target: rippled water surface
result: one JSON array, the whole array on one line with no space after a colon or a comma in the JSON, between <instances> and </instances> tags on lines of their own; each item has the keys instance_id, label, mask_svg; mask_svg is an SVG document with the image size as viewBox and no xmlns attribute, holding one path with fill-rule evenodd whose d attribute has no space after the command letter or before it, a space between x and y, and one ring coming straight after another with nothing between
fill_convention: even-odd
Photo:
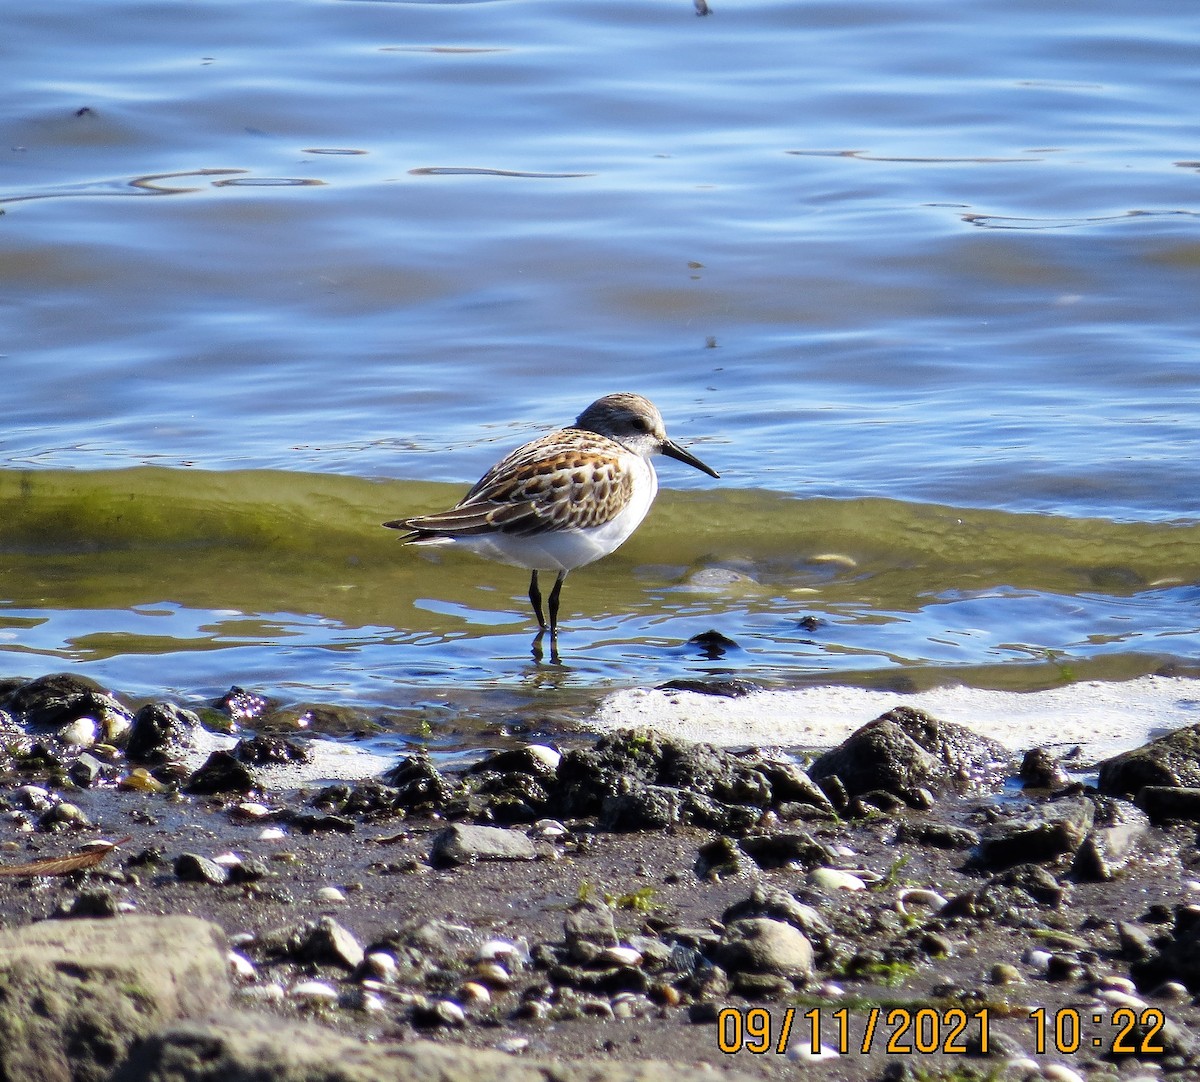
<instances>
[{"instance_id":1,"label":"rippled water surface","mask_svg":"<svg viewBox=\"0 0 1200 1082\"><path fill-rule=\"evenodd\" d=\"M727 672L784 684L824 680L921 687L948 681L1014 688L1189 668L1198 652L1200 295L1200 13L1177 3L746 2L714 0L706 18L683 0L428 2L15 3L7 6L0 83L0 279L5 423L0 429L0 669L27 674L72 667L134 694L215 695L236 681L293 702L339 701L436 720L481 707L546 712L606 688ZM639 390L660 405L672 434L721 472L720 482L664 461L664 494L641 532L618 554L569 578L564 594L563 667L534 663L523 573L460 555L403 551L379 521L452 503L498 455L617 389ZM688 642L712 628L732 642Z\"/></svg>"}]
</instances>

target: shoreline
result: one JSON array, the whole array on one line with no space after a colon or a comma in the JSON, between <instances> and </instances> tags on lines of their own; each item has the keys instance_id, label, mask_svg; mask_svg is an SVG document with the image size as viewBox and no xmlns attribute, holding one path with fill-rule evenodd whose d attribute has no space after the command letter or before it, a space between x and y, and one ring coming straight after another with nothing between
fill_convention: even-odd
<instances>
[{"instance_id":1,"label":"shoreline","mask_svg":"<svg viewBox=\"0 0 1200 1082\"><path fill-rule=\"evenodd\" d=\"M783 755L731 752L638 729L570 741L570 749L514 745L454 771L412 754L382 776L283 790L263 782L304 741L257 737L187 767L199 720L176 708L143 708L125 730L111 717L111 745L66 745L82 718L113 708L96 690L75 682L52 687L60 716L31 727L40 689L8 689L4 756L0 773L0 977L29 965L28 941L52 932L78 945L123 927L132 938L186 916L213 926L221 973L194 966L198 1004L146 1014L154 1025L125 1039L120 1082L146 1082L198 1032L220 1049L225 1080L251 1076L238 1051L248 1041L259 1069L299 1039L330 1051L343 1072L311 1078L409 1077L378 1065L350 1074L349 1059L403 1047L416 1078L451 1054L460 1072L500 1077L550 1062L563 1078L677 1077L683 1063L743 1076L834 1079L1035 1077L1136 1078L1157 1070L1188 1076L1200 1063L1189 1031L1200 1025L1189 916L1200 889L1194 804L1200 766L1182 731L1171 748L1100 771L1099 788L1072 779L1053 755L1014 756L1000 744L911 709L894 710L803 768ZM77 852L98 837L121 842L87 869L56 875L11 870ZM1134 1055L1119 1055L1121 1022L1132 1010ZM1079 1041L1052 1028L1080 1021ZM105 994L121 995L122 981L107 977ZM310 1078L281 1065L273 1078ZM808 1054L814 1025L823 1054ZM155 956L118 961L152 967Z\"/></svg>"}]
</instances>

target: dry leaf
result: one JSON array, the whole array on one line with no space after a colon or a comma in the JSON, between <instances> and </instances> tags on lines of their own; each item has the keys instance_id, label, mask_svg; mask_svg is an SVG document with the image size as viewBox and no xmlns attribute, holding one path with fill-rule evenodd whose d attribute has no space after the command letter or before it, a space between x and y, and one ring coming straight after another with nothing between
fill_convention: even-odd
<instances>
[{"instance_id":1,"label":"dry leaf","mask_svg":"<svg viewBox=\"0 0 1200 1082\"><path fill-rule=\"evenodd\" d=\"M132 835L113 842L98 843L80 852L64 857L48 858L25 864L0 866L0 876L19 877L50 876L64 875L90 868L100 863L112 850L131 840Z\"/></svg>"}]
</instances>

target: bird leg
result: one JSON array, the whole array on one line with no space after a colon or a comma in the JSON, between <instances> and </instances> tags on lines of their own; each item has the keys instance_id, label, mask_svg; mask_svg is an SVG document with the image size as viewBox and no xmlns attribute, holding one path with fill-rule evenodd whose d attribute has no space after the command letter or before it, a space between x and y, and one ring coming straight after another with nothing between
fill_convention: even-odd
<instances>
[{"instance_id":1,"label":"bird leg","mask_svg":"<svg viewBox=\"0 0 1200 1082\"><path fill-rule=\"evenodd\" d=\"M542 608L542 598L538 582L538 570L533 570L532 572L528 596L542 633L547 627ZM553 592L551 596L552 616L552 622L557 606L557 597Z\"/></svg>"},{"instance_id":2,"label":"bird leg","mask_svg":"<svg viewBox=\"0 0 1200 1082\"><path fill-rule=\"evenodd\" d=\"M552 643L556 640L559 608L560 594L567 572L565 570L559 572L554 585L550 593L548 601L550 619L549 624Z\"/></svg>"}]
</instances>

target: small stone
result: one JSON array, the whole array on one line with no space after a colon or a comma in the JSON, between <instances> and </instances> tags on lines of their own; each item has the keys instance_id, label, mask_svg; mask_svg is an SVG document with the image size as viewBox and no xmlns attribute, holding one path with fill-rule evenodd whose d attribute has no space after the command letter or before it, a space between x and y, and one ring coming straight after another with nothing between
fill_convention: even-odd
<instances>
[{"instance_id":1,"label":"small stone","mask_svg":"<svg viewBox=\"0 0 1200 1082\"><path fill-rule=\"evenodd\" d=\"M343 891L336 887L332 886L325 886L317 890L315 894L315 900L322 904L334 904L341 903L346 901L346 896Z\"/></svg>"},{"instance_id":2,"label":"small stone","mask_svg":"<svg viewBox=\"0 0 1200 1082\"><path fill-rule=\"evenodd\" d=\"M119 779L117 786L118 790L153 793L163 793L168 788L148 770L144 767L136 767Z\"/></svg>"},{"instance_id":3,"label":"small stone","mask_svg":"<svg viewBox=\"0 0 1200 1082\"><path fill-rule=\"evenodd\" d=\"M998 963L993 965L989 973L989 981L994 984L1003 985L1022 983L1024 978L1016 967L1008 963Z\"/></svg>"},{"instance_id":4,"label":"small stone","mask_svg":"<svg viewBox=\"0 0 1200 1082\"><path fill-rule=\"evenodd\" d=\"M813 950L810 941L799 931L789 924L765 918L747 918L732 922L726 929L716 949L715 961L729 972L775 975L792 980L805 980L813 973Z\"/></svg>"},{"instance_id":5,"label":"small stone","mask_svg":"<svg viewBox=\"0 0 1200 1082\"><path fill-rule=\"evenodd\" d=\"M337 1004L340 994L337 988L327 982L318 980L306 980L295 985L289 991L288 995L302 1005L313 1006L332 1006Z\"/></svg>"},{"instance_id":6,"label":"small stone","mask_svg":"<svg viewBox=\"0 0 1200 1082\"><path fill-rule=\"evenodd\" d=\"M221 750L213 752L202 766L191 775L185 787L186 792L207 795L222 793L249 793L257 787L257 781L251 771L228 751Z\"/></svg>"},{"instance_id":7,"label":"small stone","mask_svg":"<svg viewBox=\"0 0 1200 1082\"><path fill-rule=\"evenodd\" d=\"M532 831L539 837L550 840L565 836L569 833L567 827L559 821L551 819L541 819L533 824Z\"/></svg>"},{"instance_id":8,"label":"small stone","mask_svg":"<svg viewBox=\"0 0 1200 1082\"><path fill-rule=\"evenodd\" d=\"M857 891L866 890L866 882L858 875L839 869L822 867L814 869L807 876L808 883L817 889L825 891L842 890Z\"/></svg>"},{"instance_id":9,"label":"small stone","mask_svg":"<svg viewBox=\"0 0 1200 1082\"><path fill-rule=\"evenodd\" d=\"M78 747L90 747L96 743L100 732L100 724L92 717L81 717L67 724L59 731L58 736L59 741L67 746Z\"/></svg>"},{"instance_id":10,"label":"small stone","mask_svg":"<svg viewBox=\"0 0 1200 1082\"><path fill-rule=\"evenodd\" d=\"M476 959L480 961L505 961L520 957L521 951L516 944L506 940L490 939L483 943L476 954Z\"/></svg>"},{"instance_id":11,"label":"small stone","mask_svg":"<svg viewBox=\"0 0 1200 1082\"><path fill-rule=\"evenodd\" d=\"M252 962L243 955L235 951L230 951L227 956L229 962L231 975L237 980L246 981L253 981L257 975L256 969Z\"/></svg>"},{"instance_id":12,"label":"small stone","mask_svg":"<svg viewBox=\"0 0 1200 1082\"><path fill-rule=\"evenodd\" d=\"M478 1006L485 1006L490 1003L492 998L489 989L479 982L469 981L460 986L459 993L465 1002Z\"/></svg>"},{"instance_id":13,"label":"small stone","mask_svg":"<svg viewBox=\"0 0 1200 1082\"><path fill-rule=\"evenodd\" d=\"M512 975L501 965L495 962L478 962L474 968L474 974L481 981L495 988L508 988L513 982Z\"/></svg>"},{"instance_id":14,"label":"small stone","mask_svg":"<svg viewBox=\"0 0 1200 1082\"><path fill-rule=\"evenodd\" d=\"M524 861L537 859L537 851L529 838L519 831L503 828L455 824L440 832L433 840L431 852L431 862L444 866L457 866L478 861Z\"/></svg>"},{"instance_id":15,"label":"small stone","mask_svg":"<svg viewBox=\"0 0 1200 1082\"><path fill-rule=\"evenodd\" d=\"M600 961L631 968L640 966L643 961L643 956L639 951L627 946L612 946L602 951L599 957Z\"/></svg>"},{"instance_id":16,"label":"small stone","mask_svg":"<svg viewBox=\"0 0 1200 1082\"><path fill-rule=\"evenodd\" d=\"M463 1027L466 1021L466 1015L461 1006L449 1000L442 999L424 1006L418 1006L414 1011L414 1023L427 1026L441 1026L451 1028Z\"/></svg>"},{"instance_id":17,"label":"small stone","mask_svg":"<svg viewBox=\"0 0 1200 1082\"><path fill-rule=\"evenodd\" d=\"M523 1053L529 1048L530 1042L527 1038L521 1037L510 1037L501 1040L494 1046L497 1051L515 1055Z\"/></svg>"},{"instance_id":18,"label":"small stone","mask_svg":"<svg viewBox=\"0 0 1200 1082\"><path fill-rule=\"evenodd\" d=\"M357 969L363 962L365 953L355 936L347 929L330 918L322 916L311 928L301 947L301 955L306 959L320 963L337 964L351 970Z\"/></svg>"},{"instance_id":19,"label":"small stone","mask_svg":"<svg viewBox=\"0 0 1200 1082\"><path fill-rule=\"evenodd\" d=\"M154 765L182 759L195 744L198 736L204 730L199 716L166 701L143 706L134 717L130 730L126 751L127 758L132 762L145 763Z\"/></svg>"},{"instance_id":20,"label":"small stone","mask_svg":"<svg viewBox=\"0 0 1200 1082\"><path fill-rule=\"evenodd\" d=\"M68 769L68 774L73 781L82 788L89 788L107 771L107 764L88 753L82 753Z\"/></svg>"},{"instance_id":21,"label":"small stone","mask_svg":"<svg viewBox=\"0 0 1200 1082\"><path fill-rule=\"evenodd\" d=\"M207 883L211 885L225 885L229 880L229 870L213 860L193 853L183 853L174 861L174 873L179 880L187 882Z\"/></svg>"},{"instance_id":22,"label":"small stone","mask_svg":"<svg viewBox=\"0 0 1200 1082\"><path fill-rule=\"evenodd\" d=\"M564 931L567 948L573 958L585 963L595 960L605 948L618 946L612 908L602 901L582 900L570 905L564 923Z\"/></svg>"},{"instance_id":23,"label":"small stone","mask_svg":"<svg viewBox=\"0 0 1200 1082\"><path fill-rule=\"evenodd\" d=\"M38 818L38 829L47 832L55 832L68 829L83 829L91 826L91 822L83 811L77 805L65 802L54 806Z\"/></svg>"},{"instance_id":24,"label":"small stone","mask_svg":"<svg viewBox=\"0 0 1200 1082\"><path fill-rule=\"evenodd\" d=\"M363 962L363 970L365 974L386 984L394 983L398 976L398 967L396 957L388 952L380 951L372 951L365 955Z\"/></svg>"}]
</instances>

